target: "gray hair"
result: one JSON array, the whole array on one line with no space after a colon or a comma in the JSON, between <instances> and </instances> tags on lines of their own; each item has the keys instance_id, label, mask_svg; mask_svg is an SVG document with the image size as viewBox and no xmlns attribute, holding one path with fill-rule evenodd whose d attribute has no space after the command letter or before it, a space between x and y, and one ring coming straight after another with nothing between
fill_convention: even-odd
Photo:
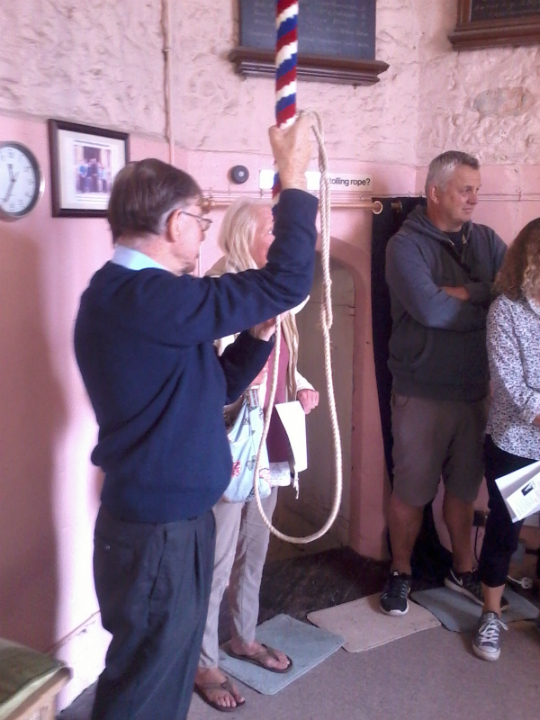
<instances>
[{"instance_id":1,"label":"gray hair","mask_svg":"<svg viewBox=\"0 0 540 720\"><path fill-rule=\"evenodd\" d=\"M270 206L267 201L251 198L240 198L227 209L221 225L218 240L218 244L225 256L228 271L240 271L257 268L252 256L251 251L259 220L257 209Z\"/></svg>"},{"instance_id":2,"label":"gray hair","mask_svg":"<svg viewBox=\"0 0 540 720\"><path fill-rule=\"evenodd\" d=\"M479 170L480 166L479 161L473 156L464 152L452 150L443 153L434 158L429 165L425 186L425 193L427 197L430 186L437 186L443 190L456 167L462 165L467 166L475 170Z\"/></svg>"},{"instance_id":3,"label":"gray hair","mask_svg":"<svg viewBox=\"0 0 540 720\"><path fill-rule=\"evenodd\" d=\"M160 234L164 231L167 219L174 210L185 207L201 198L201 189L191 176L179 169L154 158L148 158L143 160L129 163L120 170L114 181L108 207L107 216L114 242L121 236L140 236Z\"/></svg>"}]
</instances>

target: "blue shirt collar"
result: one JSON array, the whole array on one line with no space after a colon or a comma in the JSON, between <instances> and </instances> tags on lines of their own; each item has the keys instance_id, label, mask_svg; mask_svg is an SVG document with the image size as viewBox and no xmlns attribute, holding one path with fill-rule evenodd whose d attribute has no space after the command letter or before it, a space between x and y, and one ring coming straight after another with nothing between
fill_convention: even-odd
<instances>
[{"instance_id":1,"label":"blue shirt collar","mask_svg":"<svg viewBox=\"0 0 540 720\"><path fill-rule=\"evenodd\" d=\"M151 268L163 270L169 272L166 268L145 254L141 252L123 245L117 245L110 261L131 270L138 271L144 269Z\"/></svg>"}]
</instances>

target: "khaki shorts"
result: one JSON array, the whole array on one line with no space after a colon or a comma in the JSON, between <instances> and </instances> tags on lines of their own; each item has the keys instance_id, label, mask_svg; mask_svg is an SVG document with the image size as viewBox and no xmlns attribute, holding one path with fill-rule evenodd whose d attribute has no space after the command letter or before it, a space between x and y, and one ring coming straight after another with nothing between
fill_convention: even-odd
<instances>
[{"instance_id":1,"label":"khaki shorts","mask_svg":"<svg viewBox=\"0 0 540 720\"><path fill-rule=\"evenodd\" d=\"M394 394L392 398L392 415L394 478L393 491L399 499L408 504L418 507L423 506L435 498L441 476L448 492L463 502L472 503L476 498L484 475L483 454L483 443L487 417L487 399L472 402L431 400L426 398L408 397Z\"/></svg>"}]
</instances>

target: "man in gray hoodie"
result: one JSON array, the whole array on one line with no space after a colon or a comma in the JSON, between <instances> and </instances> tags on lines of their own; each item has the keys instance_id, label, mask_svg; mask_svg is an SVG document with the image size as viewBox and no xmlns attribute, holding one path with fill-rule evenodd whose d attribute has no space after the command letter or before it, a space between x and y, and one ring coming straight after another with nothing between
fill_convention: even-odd
<instances>
[{"instance_id":1,"label":"man in gray hoodie","mask_svg":"<svg viewBox=\"0 0 540 720\"><path fill-rule=\"evenodd\" d=\"M386 261L386 278L390 291L393 323L390 344L389 366L393 376L392 423L394 442L394 483L389 512L389 527L393 558L391 573L380 601L381 610L388 615L404 615L408 610L408 597L411 585L411 554L421 526L424 506L435 497L441 475L445 485L443 513L452 544L453 566L444 584L482 605L481 587L472 564L471 531L475 500L483 477L483 439L487 415L486 400L490 388L486 347L486 318L492 295L492 283L502 263L506 246L491 228L471 222L481 180L478 160L465 152L449 151L435 158L430 164L426 182L427 207L417 207L388 243Z\"/></svg>"}]
</instances>

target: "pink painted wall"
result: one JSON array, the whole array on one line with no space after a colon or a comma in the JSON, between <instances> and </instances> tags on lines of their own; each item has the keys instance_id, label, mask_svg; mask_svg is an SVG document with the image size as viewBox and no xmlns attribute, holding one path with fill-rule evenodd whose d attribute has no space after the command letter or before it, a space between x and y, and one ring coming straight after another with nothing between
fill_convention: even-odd
<instances>
[{"instance_id":1,"label":"pink painted wall","mask_svg":"<svg viewBox=\"0 0 540 720\"><path fill-rule=\"evenodd\" d=\"M36 154L46 181L45 193L35 211L22 221L0 224L0 549L0 635L46 651L56 646L58 654L73 666L78 674L73 685L80 690L95 679L108 639L97 623L91 623L91 643L73 641L72 634L98 612L91 573L93 524L98 510L101 473L88 462L96 436L95 422L75 362L72 346L72 330L80 296L94 271L111 256L111 241L106 220L51 218L50 177L47 126L42 122L0 116L0 138L14 139L27 144ZM134 137L131 146L133 160L150 155L167 159L166 145Z\"/></svg>"},{"instance_id":2,"label":"pink painted wall","mask_svg":"<svg viewBox=\"0 0 540 720\"><path fill-rule=\"evenodd\" d=\"M70 340L79 297L93 272L110 256L110 239L105 221L51 218L49 188L30 218L0 228L0 634L44 650L54 647L75 668L75 678L62 698L65 703L93 680L100 669L107 638L99 626L91 572L92 531L101 478L88 459L97 431L74 361ZM299 89L301 106L315 106L324 118L331 171L370 173L373 194L403 195L420 193L430 157L454 147L478 154L483 162L483 198L474 219L490 224L509 242L525 222L540 214L540 133L537 47L454 54L446 37L455 22L455 0L379 0L377 7L377 57L391 66L372 89L304 83ZM154 155L165 159L161 2L89 3L78 0L45 4L36 0L0 4L0 138L26 142L37 155L48 183L49 168L46 118L55 117L132 132L132 158ZM265 127L272 122L273 81L237 78L225 56L237 37L235 2L179 0L173 4L174 109L178 164L194 174L206 191L229 192L228 168L241 162L252 174L244 189L256 191L258 170L272 166ZM370 269L371 214L365 210L337 209L332 219L333 255L346 264L355 282L355 336L350 545L363 554L381 558L384 552L384 509L386 489L371 346ZM216 259L216 221L201 254L202 272ZM223 209L213 213L218 222Z\"/></svg>"}]
</instances>

